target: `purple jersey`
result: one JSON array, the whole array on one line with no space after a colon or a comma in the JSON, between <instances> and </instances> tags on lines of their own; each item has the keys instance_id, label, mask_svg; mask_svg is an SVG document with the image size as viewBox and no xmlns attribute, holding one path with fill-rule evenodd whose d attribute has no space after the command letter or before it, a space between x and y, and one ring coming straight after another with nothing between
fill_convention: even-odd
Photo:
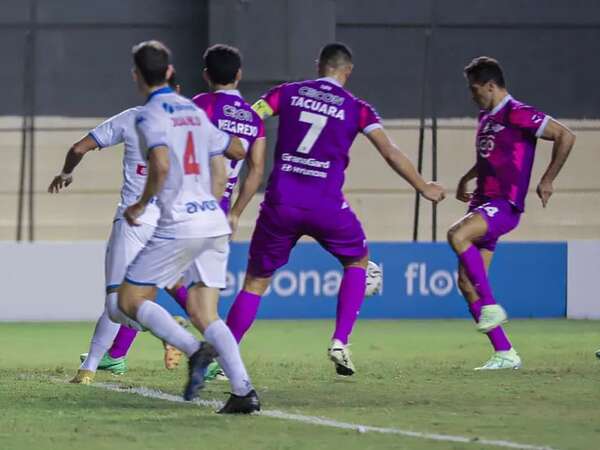
<instances>
[{"instance_id":1,"label":"purple jersey","mask_svg":"<svg viewBox=\"0 0 600 450\"><path fill-rule=\"evenodd\" d=\"M213 124L221 130L240 138L246 150L250 150L256 139L265 137L264 125L262 119L254 112L249 104L245 102L238 90L221 90L211 93L197 94L192 101L205 112ZM228 161L228 181L221 202L221 207L227 213L230 207L231 197L244 161Z\"/></svg>"},{"instance_id":2,"label":"purple jersey","mask_svg":"<svg viewBox=\"0 0 600 450\"><path fill-rule=\"evenodd\" d=\"M476 139L477 161L477 186L472 204L473 208L495 199L505 199L520 211L524 211L525 198L527 194L530 181L537 139L542 135L550 117L525 104L519 102L508 95L492 110L480 112Z\"/></svg>"},{"instance_id":3,"label":"purple jersey","mask_svg":"<svg viewBox=\"0 0 600 450\"><path fill-rule=\"evenodd\" d=\"M267 103L271 114L279 116L278 135L273 169L270 176L265 194L265 202L274 205L280 204L306 209L341 208L344 202L342 190L345 170L349 162L349 150L358 132L368 133L381 126L379 117L373 108L344 89L333 78L322 79L283 84L274 88L262 97L262 101Z\"/></svg>"}]
</instances>

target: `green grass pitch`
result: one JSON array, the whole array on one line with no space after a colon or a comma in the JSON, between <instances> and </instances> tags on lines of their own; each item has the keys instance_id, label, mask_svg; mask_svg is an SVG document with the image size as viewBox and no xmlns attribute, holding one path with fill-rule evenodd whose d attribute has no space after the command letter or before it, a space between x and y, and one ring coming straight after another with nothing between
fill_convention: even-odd
<instances>
[{"instance_id":1,"label":"green grass pitch","mask_svg":"<svg viewBox=\"0 0 600 450\"><path fill-rule=\"evenodd\" d=\"M477 333L469 321L359 321L354 333L352 350L358 373L350 379L339 379L325 355L333 321L258 321L242 346L242 352L265 409L320 417L357 424L468 437L472 442L437 442L416 437L360 432L266 417L221 417L210 408L142 397L137 395L63 383L77 370L79 353L85 351L93 328L91 323L0 324L0 450L186 449L295 450L339 449L470 450L501 448L481 444L477 439L494 439L564 450L600 450L600 361L593 356L600 343L600 322L556 320L516 320L506 327L524 361L523 370L480 373L471 370L491 356L487 339ZM120 378L101 372L96 380L130 386L142 386L180 395L185 377L185 367L169 372L162 368L162 347L159 341L145 332L133 346L129 359L130 371ZM204 399L225 400L228 384L214 381L201 393Z\"/></svg>"}]
</instances>

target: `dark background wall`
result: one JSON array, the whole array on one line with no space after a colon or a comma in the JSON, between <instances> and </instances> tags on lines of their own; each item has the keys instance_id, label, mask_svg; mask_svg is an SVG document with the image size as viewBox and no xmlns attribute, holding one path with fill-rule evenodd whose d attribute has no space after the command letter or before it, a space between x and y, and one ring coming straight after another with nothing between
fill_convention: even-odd
<instances>
[{"instance_id":1,"label":"dark background wall","mask_svg":"<svg viewBox=\"0 0 600 450\"><path fill-rule=\"evenodd\" d=\"M23 114L81 116L107 116L140 101L132 87L129 71L131 45L141 40L153 38L164 40L174 51L174 60L185 94L190 95L204 88L200 75L202 53L209 43L226 42L239 46L245 55L243 92L252 101L274 83L314 76L314 60L322 43L335 39L347 42L354 49L356 68L348 88L374 104L384 117L419 118L424 91L426 115L436 112L439 117L474 116L462 76L462 67L474 56L485 54L497 57L503 63L512 93L558 117L600 118L600 91L596 86L600 64L596 57L600 52L600 2L593 0L547 0L543 1L505 0L499 3L486 0L369 0L106 0L88 3L77 0L0 0L0 53L6 58L0 76L3 92L0 114Z\"/></svg>"}]
</instances>

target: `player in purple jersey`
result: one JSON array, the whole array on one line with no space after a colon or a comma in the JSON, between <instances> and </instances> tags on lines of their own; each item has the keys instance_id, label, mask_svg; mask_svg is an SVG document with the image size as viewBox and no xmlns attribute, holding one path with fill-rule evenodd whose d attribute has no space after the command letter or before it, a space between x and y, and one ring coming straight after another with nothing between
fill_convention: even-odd
<instances>
[{"instance_id":1,"label":"player in purple jersey","mask_svg":"<svg viewBox=\"0 0 600 450\"><path fill-rule=\"evenodd\" d=\"M470 203L468 213L450 228L447 239L459 258L459 286L469 305L469 309L477 325L477 330L488 335L495 352L491 359L476 370L518 369L521 365L521 359L511 344L501 325L508 319L505 311L494 299L487 275L498 239L517 227L522 214L530 181L537 138L554 141L552 158L537 187L537 193L545 208L553 192L553 183L565 162L575 142L575 136L567 127L543 113L514 99L507 91L502 70L497 60L486 57L480 57L473 60L464 70L473 99L481 109L476 139L476 163L460 180L457 191L457 200ZM468 192L468 181L477 179L476 190L472 193Z\"/></svg>"},{"instance_id":2,"label":"player in purple jersey","mask_svg":"<svg viewBox=\"0 0 600 450\"><path fill-rule=\"evenodd\" d=\"M358 219L346 202L342 192L345 170L349 162L349 150L357 134L364 133L390 166L428 199L435 202L444 199L444 190L439 184L424 181L408 158L391 142L384 130L377 114L369 104L355 97L343 88L353 69L351 52L344 44L332 43L322 48L318 63L319 79L281 85L273 88L252 107L263 117L279 115L278 137L273 167L250 246L248 268L243 288L236 298L226 321L239 342L254 321L261 298L269 285L273 273L287 263L291 250L302 235L311 236L344 265L344 273L338 296L336 327L328 353L339 375L352 375L355 370L346 345L364 298L365 286L365 271L368 261L368 252L365 234Z\"/></svg>"},{"instance_id":3,"label":"player in purple jersey","mask_svg":"<svg viewBox=\"0 0 600 450\"><path fill-rule=\"evenodd\" d=\"M233 234L237 228L240 216L258 189L262 181L265 163L266 145L263 121L243 98L237 88L242 76L242 59L239 50L233 47L221 44L217 44L207 49L204 55L204 77L209 87L210 92L196 95L193 99L194 103L203 110L214 125L220 129L240 138L248 152L245 159L248 165L247 175L241 186L236 200L231 208L231 200L244 160L227 160L228 181L220 205L227 215ZM208 367L205 378L207 380L222 378L224 374L216 361ZM179 301L180 305L185 309L185 301Z\"/></svg>"},{"instance_id":4,"label":"player in purple jersey","mask_svg":"<svg viewBox=\"0 0 600 450\"><path fill-rule=\"evenodd\" d=\"M221 201L221 207L227 214L234 234L237 227L240 216L258 189L262 181L264 169L266 149L264 125L262 120L249 104L245 102L237 88L242 76L241 64L242 60L239 50L233 47L221 44L217 44L207 49L204 55L205 68L204 73L205 80L209 86L210 92L196 95L193 100L196 105L205 111L212 123L220 129L236 136L241 139L248 151L245 159L248 165L248 172L246 178L242 184L235 203L231 207L231 198L241 170L244 160L228 160L228 181L225 192Z\"/></svg>"}]
</instances>

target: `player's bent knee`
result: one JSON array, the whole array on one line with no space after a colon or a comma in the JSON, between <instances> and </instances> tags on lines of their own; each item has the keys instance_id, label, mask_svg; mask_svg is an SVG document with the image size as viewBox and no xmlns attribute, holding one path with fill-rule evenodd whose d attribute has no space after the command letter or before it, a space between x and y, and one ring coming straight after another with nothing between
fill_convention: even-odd
<instances>
[{"instance_id":1,"label":"player's bent knee","mask_svg":"<svg viewBox=\"0 0 600 450\"><path fill-rule=\"evenodd\" d=\"M361 259L350 262L343 263L344 268L355 267L359 267L365 269L367 268L369 260L369 254L367 253L366 255L361 258Z\"/></svg>"},{"instance_id":2,"label":"player's bent knee","mask_svg":"<svg viewBox=\"0 0 600 450\"><path fill-rule=\"evenodd\" d=\"M248 274L247 274L244 281L243 290L257 295L262 296L266 291L270 283L271 277L258 277Z\"/></svg>"},{"instance_id":3,"label":"player's bent knee","mask_svg":"<svg viewBox=\"0 0 600 450\"><path fill-rule=\"evenodd\" d=\"M464 234L461 230L460 224L456 224L458 225L453 226L448 230L447 235L447 241L455 250L463 246L466 242Z\"/></svg>"}]
</instances>

